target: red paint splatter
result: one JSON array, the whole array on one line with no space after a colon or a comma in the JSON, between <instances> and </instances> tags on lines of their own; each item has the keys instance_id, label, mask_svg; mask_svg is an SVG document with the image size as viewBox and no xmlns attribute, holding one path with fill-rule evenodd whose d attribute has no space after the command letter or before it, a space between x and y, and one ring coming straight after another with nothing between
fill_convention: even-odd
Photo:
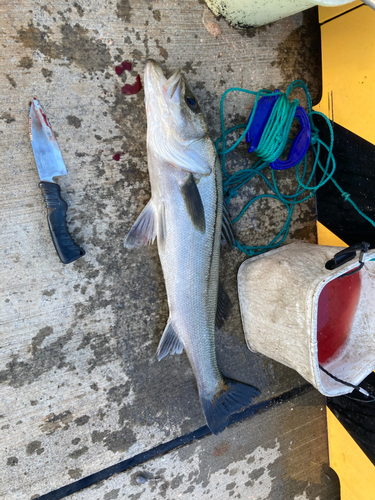
<instances>
[{"instance_id":1,"label":"red paint splatter","mask_svg":"<svg viewBox=\"0 0 375 500\"><path fill-rule=\"evenodd\" d=\"M317 329L318 351L318 360L320 364L326 363L345 343L349 336L359 299L361 288L361 274L359 272L355 274L334 279L324 287L319 297L318 306Z\"/></svg>"},{"instance_id":2,"label":"red paint splatter","mask_svg":"<svg viewBox=\"0 0 375 500\"><path fill-rule=\"evenodd\" d=\"M121 64L115 67L115 71L118 76L119 76L126 70L131 72L132 66L131 62L125 61L124 60Z\"/></svg>"},{"instance_id":3,"label":"red paint splatter","mask_svg":"<svg viewBox=\"0 0 375 500\"><path fill-rule=\"evenodd\" d=\"M121 155L122 154L118 153L113 156L113 160L118 161L120 160Z\"/></svg>"},{"instance_id":4,"label":"red paint splatter","mask_svg":"<svg viewBox=\"0 0 375 500\"><path fill-rule=\"evenodd\" d=\"M123 86L121 90L122 94L127 95L132 95L136 94L142 89L142 85L141 80L139 75L137 75L136 79L136 83L132 85L126 84Z\"/></svg>"}]
</instances>

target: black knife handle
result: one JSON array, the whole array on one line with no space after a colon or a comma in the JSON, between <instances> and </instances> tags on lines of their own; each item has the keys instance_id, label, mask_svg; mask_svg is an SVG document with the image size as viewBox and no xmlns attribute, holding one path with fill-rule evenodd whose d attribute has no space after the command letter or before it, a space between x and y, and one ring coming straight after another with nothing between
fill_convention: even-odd
<instances>
[{"instance_id":1,"label":"black knife handle","mask_svg":"<svg viewBox=\"0 0 375 500\"><path fill-rule=\"evenodd\" d=\"M47 209L49 230L57 253L62 263L66 264L70 263L84 255L85 255L85 252L80 246L76 244L69 232L66 220L66 214L68 206L66 202L61 197L59 184L43 181L39 185L42 192Z\"/></svg>"}]
</instances>

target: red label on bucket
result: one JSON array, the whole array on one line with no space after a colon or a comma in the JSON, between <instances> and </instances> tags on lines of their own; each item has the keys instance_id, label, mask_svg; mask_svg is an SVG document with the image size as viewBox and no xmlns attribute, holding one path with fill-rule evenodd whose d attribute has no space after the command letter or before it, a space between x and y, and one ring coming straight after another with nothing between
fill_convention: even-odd
<instances>
[{"instance_id":1,"label":"red label on bucket","mask_svg":"<svg viewBox=\"0 0 375 500\"><path fill-rule=\"evenodd\" d=\"M341 347L343 347L348 338L352 325L359 299L361 287L361 276L359 271L355 274L337 278L328 283L323 289L320 295L318 303L317 331L318 349L318 358L319 364L323 364L333 357Z\"/></svg>"}]
</instances>

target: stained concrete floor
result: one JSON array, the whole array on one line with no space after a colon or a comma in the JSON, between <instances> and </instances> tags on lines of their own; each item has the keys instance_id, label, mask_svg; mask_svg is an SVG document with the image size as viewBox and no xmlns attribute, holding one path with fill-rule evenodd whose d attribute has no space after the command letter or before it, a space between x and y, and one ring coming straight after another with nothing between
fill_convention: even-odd
<instances>
[{"instance_id":1,"label":"stained concrete floor","mask_svg":"<svg viewBox=\"0 0 375 500\"><path fill-rule=\"evenodd\" d=\"M151 57L165 64L166 68L181 67L198 98L213 139L219 135L219 101L223 91L232 86L279 88L285 90L292 79L305 79L315 100L319 101L320 77L319 35L315 9L262 28L236 31L222 19L215 19L202 1L94 0L36 0L3 1L0 6L0 86L3 104L0 113L0 212L1 216L0 321L0 497L11 500L36 498L204 426L193 374L185 354L157 361L154 354L168 316L165 288L155 246L131 252L123 248L124 237L150 196L146 157L146 121L142 91L132 97L121 94L121 87L142 75L145 58ZM339 484L327 467L324 400L314 391L231 427L218 437L212 436L75 494L76 498L210 498L246 498L298 500L337 500ZM65 267L58 259L51 242L28 133L29 101L38 98L55 131L69 174L58 181L69 205L68 222L76 241L86 249L86 256ZM234 306L230 318L217 335L218 362L225 374L261 388L263 402L305 384L295 372L246 349L238 307L235 275L245 256L236 251L222 250L222 280ZM237 230L249 241L264 243L279 230L286 214L276 203L256 206ZM296 209L288 241L303 239L315 242L314 206L312 201ZM228 126L244 120L251 109L251 99L240 95L227 106ZM248 160L243 147L231 158L231 166L244 165ZM132 61L133 70L117 76L114 67L124 60ZM241 195L246 197L265 188L256 182ZM138 469L146 474L146 485L133 482ZM294 183L287 173L282 182L287 190Z\"/></svg>"}]
</instances>

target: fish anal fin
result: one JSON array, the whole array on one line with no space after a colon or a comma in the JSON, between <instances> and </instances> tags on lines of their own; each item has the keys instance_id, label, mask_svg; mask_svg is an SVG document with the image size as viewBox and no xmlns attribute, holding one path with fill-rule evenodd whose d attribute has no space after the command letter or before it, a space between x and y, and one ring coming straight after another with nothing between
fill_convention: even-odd
<instances>
[{"instance_id":1,"label":"fish anal fin","mask_svg":"<svg viewBox=\"0 0 375 500\"><path fill-rule=\"evenodd\" d=\"M223 238L230 248L230 249L234 246L235 242L235 238L234 231L231 219L226 205L223 202L222 228L222 236Z\"/></svg>"},{"instance_id":2,"label":"fish anal fin","mask_svg":"<svg viewBox=\"0 0 375 500\"><path fill-rule=\"evenodd\" d=\"M206 229L205 213L204 208L200 194L196 183L193 175L189 174L187 178L180 188L187 212L195 228L199 231L204 234Z\"/></svg>"},{"instance_id":3,"label":"fish anal fin","mask_svg":"<svg viewBox=\"0 0 375 500\"><path fill-rule=\"evenodd\" d=\"M254 399L260 395L260 391L255 387L229 379L225 379L224 387L220 388L218 392L211 398L205 398L204 395L200 395L202 407L206 420L208 426L212 432L216 435L224 430L229 423L231 415L240 412L251 404Z\"/></svg>"},{"instance_id":4,"label":"fish anal fin","mask_svg":"<svg viewBox=\"0 0 375 500\"><path fill-rule=\"evenodd\" d=\"M159 344L157 351L157 356L159 361L164 358L168 354L181 354L184 348L183 344L178 337L178 336L173 327L172 321L173 320L169 319L166 326Z\"/></svg>"},{"instance_id":5,"label":"fish anal fin","mask_svg":"<svg viewBox=\"0 0 375 500\"><path fill-rule=\"evenodd\" d=\"M139 216L130 230L125 240L124 246L130 249L140 247L154 242L156 235L155 213L155 209L152 200L150 200Z\"/></svg>"},{"instance_id":6,"label":"fish anal fin","mask_svg":"<svg viewBox=\"0 0 375 500\"><path fill-rule=\"evenodd\" d=\"M222 327L230 312L232 304L221 283L219 281L218 294L218 298L215 322L216 327L220 328Z\"/></svg>"}]
</instances>

